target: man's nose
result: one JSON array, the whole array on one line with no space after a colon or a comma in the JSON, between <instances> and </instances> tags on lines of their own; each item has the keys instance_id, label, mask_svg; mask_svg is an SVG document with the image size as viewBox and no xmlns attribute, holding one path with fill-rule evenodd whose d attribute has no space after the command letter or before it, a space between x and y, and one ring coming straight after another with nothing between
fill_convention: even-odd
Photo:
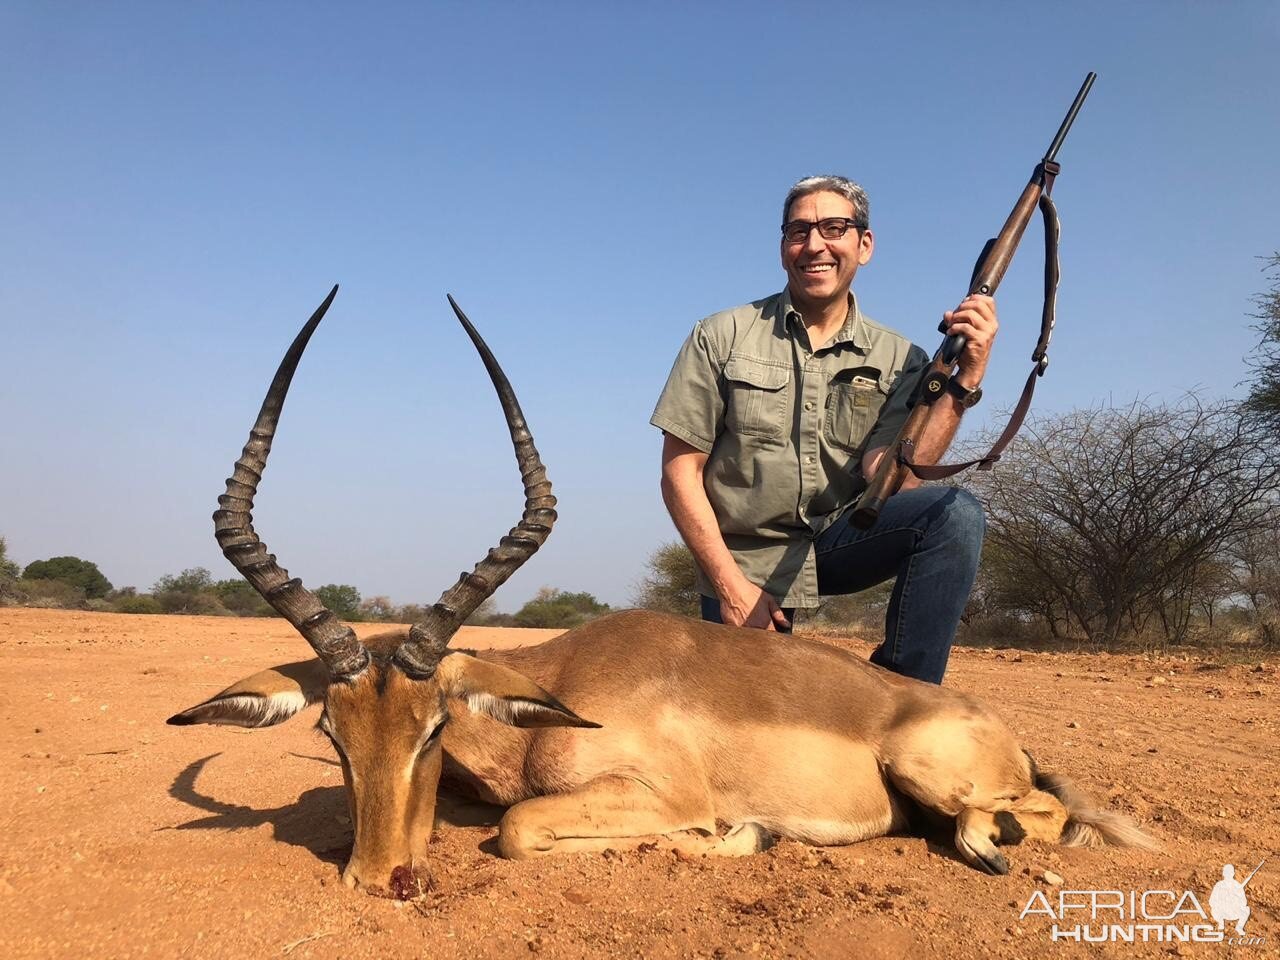
<instances>
[{"instance_id":1,"label":"man's nose","mask_svg":"<svg viewBox=\"0 0 1280 960\"><path fill-rule=\"evenodd\" d=\"M826 249L826 242L815 224L810 229L806 237L803 247L806 251L818 252Z\"/></svg>"}]
</instances>

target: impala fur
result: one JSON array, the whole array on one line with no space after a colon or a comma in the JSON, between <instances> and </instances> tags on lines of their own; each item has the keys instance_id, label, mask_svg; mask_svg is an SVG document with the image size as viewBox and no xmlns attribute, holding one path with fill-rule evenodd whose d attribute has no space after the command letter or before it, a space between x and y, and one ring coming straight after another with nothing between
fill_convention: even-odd
<instances>
[{"instance_id":1,"label":"impala fur","mask_svg":"<svg viewBox=\"0 0 1280 960\"><path fill-rule=\"evenodd\" d=\"M446 645L464 619L544 542L555 519L555 500L511 387L485 344L450 297L451 304L489 371L506 416L525 486L526 508L516 527L414 626L360 640L266 552L249 515L288 386L307 341L335 296L336 286L297 337L280 366L214 520L225 555L312 646L318 658L262 671L169 719L172 724L212 723L256 727L281 723L314 702L323 704L318 726L330 738L341 761L354 831L354 849L342 876L348 885L403 894L404 871L426 871L437 791L441 784L509 808L499 826L498 849L510 859L658 843L689 853L739 855L757 852L779 836L816 844L846 844L903 829L917 807L954 823L956 848L967 861L990 873L1006 873L1009 865L995 845L1030 838L1074 844L1152 845L1148 838L1121 816L1096 810L1059 778L1040 772L995 712L968 694L897 676L841 649L788 635L727 627L654 612L630 611L600 618L539 645L511 650L449 651Z\"/></svg>"}]
</instances>

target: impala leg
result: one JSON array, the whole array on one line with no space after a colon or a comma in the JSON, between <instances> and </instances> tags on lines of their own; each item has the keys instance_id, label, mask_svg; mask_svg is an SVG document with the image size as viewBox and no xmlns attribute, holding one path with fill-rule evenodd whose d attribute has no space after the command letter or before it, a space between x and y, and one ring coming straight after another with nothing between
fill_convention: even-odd
<instances>
[{"instance_id":1,"label":"impala leg","mask_svg":"<svg viewBox=\"0 0 1280 960\"><path fill-rule=\"evenodd\" d=\"M956 776L943 776L942 765L929 762L900 763L888 771L894 785L926 808L956 820L955 842L958 852L971 864L988 873L1007 874L1009 863L994 845L1001 834L995 820L996 812L984 808L1006 806L1009 801L983 803L972 780Z\"/></svg>"},{"instance_id":2,"label":"impala leg","mask_svg":"<svg viewBox=\"0 0 1280 960\"><path fill-rule=\"evenodd\" d=\"M758 824L739 824L722 837L715 836L715 820L708 798L695 795L665 797L639 781L623 777L603 777L567 793L533 798L512 806L501 821L498 840L502 855L510 859L522 859L556 853L598 852L607 849L632 849L647 843L693 855L707 854L739 856L757 852L771 844L771 835Z\"/></svg>"},{"instance_id":3,"label":"impala leg","mask_svg":"<svg viewBox=\"0 0 1280 960\"><path fill-rule=\"evenodd\" d=\"M993 725L944 716L899 732L889 747L885 768L893 785L928 809L955 819L955 844L965 860L988 873L1007 874L1008 863L995 845L1016 843L1027 837L1056 841L1066 820L1066 808L1051 795L1032 788L1029 765L1007 732Z\"/></svg>"},{"instance_id":4,"label":"impala leg","mask_svg":"<svg viewBox=\"0 0 1280 960\"><path fill-rule=\"evenodd\" d=\"M929 810L955 818L956 828L955 842L957 849L967 861L980 869L993 874L1004 874L1008 872L1008 862L995 848L994 840L999 834L998 828L993 835L989 828L994 827L994 813L982 808L988 804L970 805L976 800L973 781L965 779L945 780L936 776L936 770L912 768L902 770L890 769L890 777L895 786Z\"/></svg>"}]
</instances>

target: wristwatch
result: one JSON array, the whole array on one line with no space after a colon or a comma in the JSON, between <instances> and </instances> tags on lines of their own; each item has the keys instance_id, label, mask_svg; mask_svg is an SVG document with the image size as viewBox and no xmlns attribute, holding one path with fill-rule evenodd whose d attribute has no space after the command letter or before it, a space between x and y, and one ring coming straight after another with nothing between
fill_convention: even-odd
<instances>
[{"instance_id":1,"label":"wristwatch","mask_svg":"<svg viewBox=\"0 0 1280 960\"><path fill-rule=\"evenodd\" d=\"M975 406L982 399L982 391L980 387L976 387L970 390L959 384L957 380L953 378L948 380L947 387L947 392L960 403L963 408L967 410Z\"/></svg>"}]
</instances>

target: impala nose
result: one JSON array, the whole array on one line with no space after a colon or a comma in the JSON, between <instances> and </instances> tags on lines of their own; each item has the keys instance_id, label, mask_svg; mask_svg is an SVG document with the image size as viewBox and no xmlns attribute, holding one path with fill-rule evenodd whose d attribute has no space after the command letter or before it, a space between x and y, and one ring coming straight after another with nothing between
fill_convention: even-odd
<instances>
[{"instance_id":1,"label":"impala nose","mask_svg":"<svg viewBox=\"0 0 1280 960\"><path fill-rule=\"evenodd\" d=\"M360 889L373 896L386 897L401 900L409 900L425 895L435 884L430 872L424 864L405 863L394 868L385 882L379 883L370 883L349 865L342 873L342 883L350 889Z\"/></svg>"},{"instance_id":2,"label":"impala nose","mask_svg":"<svg viewBox=\"0 0 1280 960\"><path fill-rule=\"evenodd\" d=\"M392 871L390 881L390 893L396 900L410 900L424 895L431 889L433 882L431 875L423 865L405 864L397 867Z\"/></svg>"}]
</instances>

